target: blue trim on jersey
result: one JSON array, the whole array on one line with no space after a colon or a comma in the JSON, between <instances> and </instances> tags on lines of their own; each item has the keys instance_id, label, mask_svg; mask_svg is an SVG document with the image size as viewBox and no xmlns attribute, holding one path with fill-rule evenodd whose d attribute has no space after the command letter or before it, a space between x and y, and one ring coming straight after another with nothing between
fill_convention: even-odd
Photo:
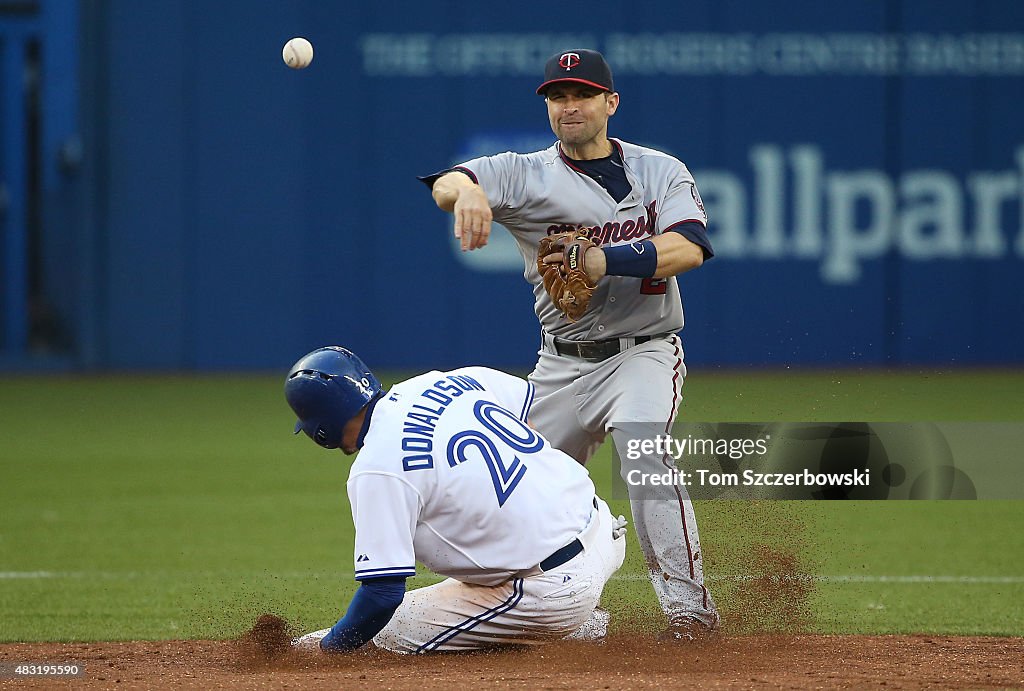
<instances>
[{"instance_id":1,"label":"blue trim on jersey","mask_svg":"<svg viewBox=\"0 0 1024 691\"><path fill-rule=\"evenodd\" d=\"M596 182L618 203L627 197L632 191L632 187L627 178L620 148L614 146L609 156L596 159L582 160L571 159L562 149L559 144L559 154L564 163L573 170L589 177Z\"/></svg>"},{"instance_id":2,"label":"blue trim on jersey","mask_svg":"<svg viewBox=\"0 0 1024 691\"><path fill-rule=\"evenodd\" d=\"M489 620L512 609L519 603L523 596L523 578L518 578L513 580L513 591L511 596L504 602L443 631L428 642L416 649L417 654L430 651L449 641L460 633L467 632L471 630L481 623Z\"/></svg>"},{"instance_id":3,"label":"blue trim on jersey","mask_svg":"<svg viewBox=\"0 0 1024 691\"><path fill-rule=\"evenodd\" d=\"M355 572L355 579L357 581L369 578L376 578L386 576L402 576L407 577L414 576L416 572L415 566L401 566L399 567L390 567L371 569L357 569Z\"/></svg>"},{"instance_id":4,"label":"blue trim on jersey","mask_svg":"<svg viewBox=\"0 0 1024 691\"><path fill-rule=\"evenodd\" d=\"M704 224L697 220L691 219L674 224L666 228L664 232L675 232L682 235L695 244L702 248L705 260L712 258L714 253Z\"/></svg>"},{"instance_id":5,"label":"blue trim on jersey","mask_svg":"<svg viewBox=\"0 0 1024 691\"><path fill-rule=\"evenodd\" d=\"M526 399L524 403L520 417L522 421L526 422L535 396L535 386L531 383L528 382L527 393Z\"/></svg>"},{"instance_id":6,"label":"blue trim on jersey","mask_svg":"<svg viewBox=\"0 0 1024 691\"><path fill-rule=\"evenodd\" d=\"M361 449L364 443L364 439L369 429L370 422L376 405L383 397L386 393L385 391L381 391L368 402L366 413L357 438L357 448Z\"/></svg>"},{"instance_id":7,"label":"blue trim on jersey","mask_svg":"<svg viewBox=\"0 0 1024 691\"><path fill-rule=\"evenodd\" d=\"M470 170L462 166L456 166L425 176L417 176L417 179L424 183L431 189L438 179L451 172L460 172L467 175L475 184L479 184L476 175Z\"/></svg>"},{"instance_id":8,"label":"blue trim on jersey","mask_svg":"<svg viewBox=\"0 0 1024 691\"><path fill-rule=\"evenodd\" d=\"M451 168L449 172L460 172L466 175L471 179L474 184L479 184L477 177L473 171L463 166L456 166Z\"/></svg>"}]
</instances>

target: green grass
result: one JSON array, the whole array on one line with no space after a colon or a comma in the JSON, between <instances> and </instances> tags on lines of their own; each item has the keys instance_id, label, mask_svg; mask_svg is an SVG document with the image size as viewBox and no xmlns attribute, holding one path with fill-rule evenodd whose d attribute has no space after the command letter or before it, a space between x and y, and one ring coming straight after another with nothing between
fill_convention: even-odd
<instances>
[{"instance_id":1,"label":"green grass","mask_svg":"<svg viewBox=\"0 0 1024 691\"><path fill-rule=\"evenodd\" d=\"M279 376L15 378L0 378L0 641L225 638L240 634L264 611L277 612L304 629L331 624L353 592L351 516L343 488L349 460L290 435L292 418L281 396ZM829 632L923 632L1024 635L1024 502L766 502L758 505L709 500L698 505L703 546L712 588L727 614L737 585L726 576L751 570L752 545L776 545L798 552L802 566L827 579L818 583L812 598L812 628ZM690 419L743 421L930 420L1019 420L1024 372L995 371L940 373L696 373L687 381L682 414ZM657 619L657 609L635 544L631 541L624 577L608 585L606 601L619 614ZM603 495L610 494L610 452L606 445L590 469ZM966 581L907 580L917 577L961 578ZM433 579L420 575L412 585L428 584Z\"/></svg>"}]
</instances>

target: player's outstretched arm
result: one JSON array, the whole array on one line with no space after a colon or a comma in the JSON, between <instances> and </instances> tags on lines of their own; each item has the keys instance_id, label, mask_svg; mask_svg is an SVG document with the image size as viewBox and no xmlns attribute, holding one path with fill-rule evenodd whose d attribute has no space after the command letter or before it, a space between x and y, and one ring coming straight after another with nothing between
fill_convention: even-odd
<instances>
[{"instance_id":1,"label":"player's outstretched arm","mask_svg":"<svg viewBox=\"0 0 1024 691\"><path fill-rule=\"evenodd\" d=\"M338 621L320 641L320 649L329 652L343 652L357 649L368 642L386 626L403 600L405 589L405 577L386 577L364 581L354 596L344 617Z\"/></svg>"},{"instance_id":2,"label":"player's outstretched arm","mask_svg":"<svg viewBox=\"0 0 1024 691\"><path fill-rule=\"evenodd\" d=\"M678 233L674 232L668 232L661 235L655 236L651 240L657 250L657 267L654 274L654 278L665 278L675 276L701 266L704 260L704 251L700 246Z\"/></svg>"},{"instance_id":3,"label":"player's outstretched arm","mask_svg":"<svg viewBox=\"0 0 1024 691\"><path fill-rule=\"evenodd\" d=\"M455 214L454 237L459 240L463 251L474 250L487 244L492 220L492 213L487 196L482 187L464 173L456 171L445 174L435 181L432 188L432 195L439 208Z\"/></svg>"},{"instance_id":4,"label":"player's outstretched arm","mask_svg":"<svg viewBox=\"0 0 1024 691\"><path fill-rule=\"evenodd\" d=\"M606 275L616 275L659 278L671 277L701 266L704 259L704 253L701 247L678 233L670 232L630 245L608 248L590 247L585 255L585 270L591 282L595 283ZM556 254L543 258L546 263L562 262L562 254Z\"/></svg>"}]
</instances>

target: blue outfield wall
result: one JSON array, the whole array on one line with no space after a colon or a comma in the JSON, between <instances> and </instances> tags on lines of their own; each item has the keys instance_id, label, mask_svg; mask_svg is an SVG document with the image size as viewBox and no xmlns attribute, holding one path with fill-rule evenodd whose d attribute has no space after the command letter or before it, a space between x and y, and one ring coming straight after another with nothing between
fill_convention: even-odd
<instances>
[{"instance_id":1,"label":"blue outfield wall","mask_svg":"<svg viewBox=\"0 0 1024 691\"><path fill-rule=\"evenodd\" d=\"M674 153L690 166L707 207L717 258L680 279L686 312L684 343L692 367L760 365L961 365L1024 364L1024 2L934 0L850 3L723 1L590 2L584 26L573 3L491 8L482 4L225 0L217 3L113 1L86 5L83 57L87 174L77 182L91 193L66 196L81 221L66 232L92 234L91 298L70 313L85 368L283 368L312 347L328 343L350 344L374 367L422 368L472 363L524 368L532 364L539 339L521 259L506 233L497 228L492 246L465 256L452 247L449 221L415 177L480 153L541 148L551 143L543 101L533 93L546 55L565 47L597 47L608 55L622 100L609 133ZM283 66L279 48L292 35L308 36L317 51L311 68L296 72Z\"/></svg>"}]
</instances>

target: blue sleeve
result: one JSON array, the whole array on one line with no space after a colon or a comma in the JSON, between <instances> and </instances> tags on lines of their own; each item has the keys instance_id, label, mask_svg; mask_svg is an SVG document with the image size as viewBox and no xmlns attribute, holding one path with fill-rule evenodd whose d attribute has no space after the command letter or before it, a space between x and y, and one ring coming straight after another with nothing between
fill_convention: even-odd
<instances>
[{"instance_id":1,"label":"blue sleeve","mask_svg":"<svg viewBox=\"0 0 1024 691\"><path fill-rule=\"evenodd\" d=\"M712 247L705 228L702 224L696 221L685 221L687 222L678 223L666 229L666 232L676 232L682 235L695 244L701 247L705 260L712 258L714 254Z\"/></svg>"},{"instance_id":2,"label":"blue sleeve","mask_svg":"<svg viewBox=\"0 0 1024 691\"><path fill-rule=\"evenodd\" d=\"M468 176L474 183L478 182L474 173L470 170L460 166L456 166L456 167L445 169L426 176L418 176L416 178L432 189L435 182L441 177L451 172L460 172Z\"/></svg>"},{"instance_id":3,"label":"blue sleeve","mask_svg":"<svg viewBox=\"0 0 1024 691\"><path fill-rule=\"evenodd\" d=\"M405 577L386 577L363 581L349 605L344 617L338 621L321 641L320 646L323 651L338 652L355 650L368 642L386 626L403 600L405 589Z\"/></svg>"}]
</instances>

